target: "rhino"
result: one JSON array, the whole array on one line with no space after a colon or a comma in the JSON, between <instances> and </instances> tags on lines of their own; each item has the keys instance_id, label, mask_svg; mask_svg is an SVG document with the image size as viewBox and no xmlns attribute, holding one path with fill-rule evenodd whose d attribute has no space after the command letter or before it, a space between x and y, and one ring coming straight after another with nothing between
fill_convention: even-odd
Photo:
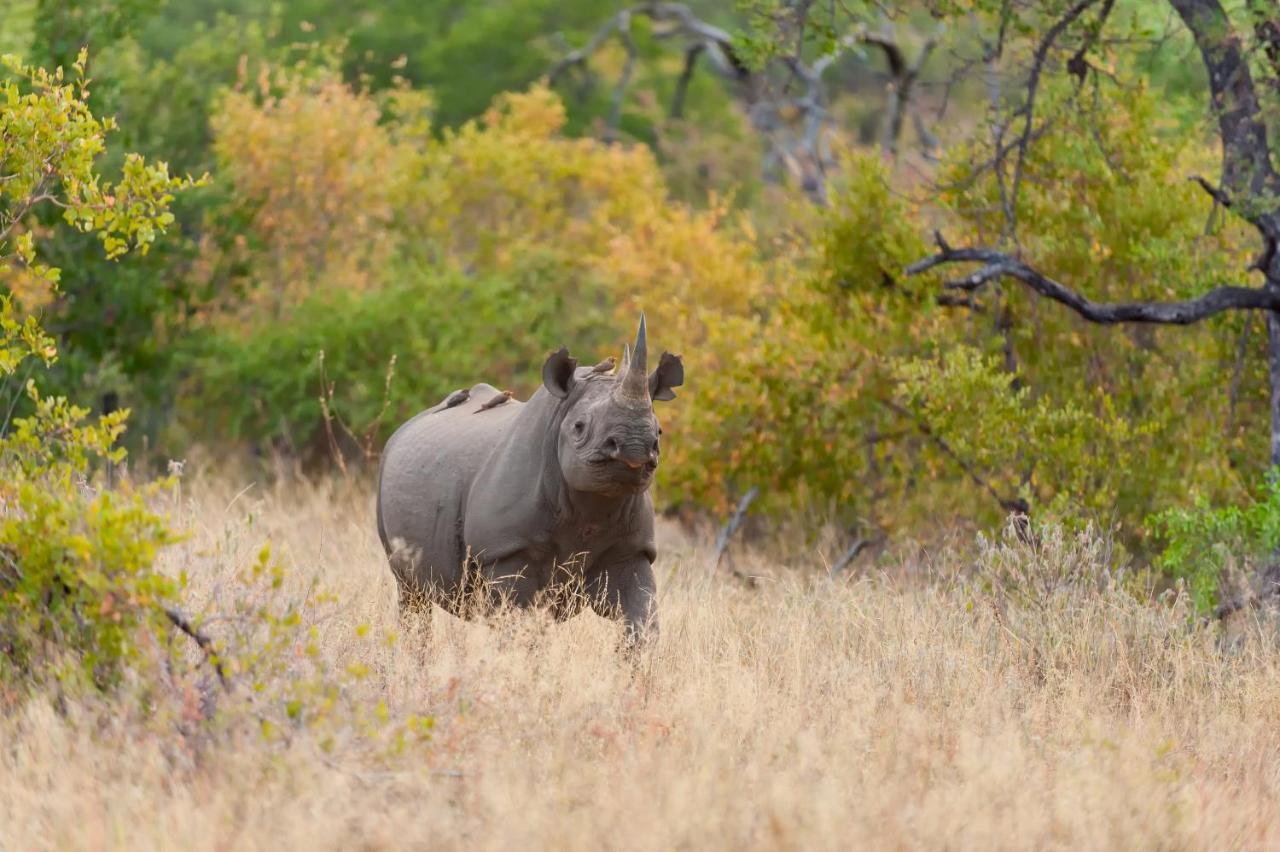
<instances>
[{"instance_id":1,"label":"rhino","mask_svg":"<svg viewBox=\"0 0 1280 852\"><path fill-rule=\"evenodd\" d=\"M398 587L401 614L424 611L433 604L467 618L503 602L520 607L547 606L558 621L572 617L590 606L603 616L624 621L624 642L633 647L657 636L654 511L649 489L659 463L661 428L652 408L654 400L671 400L684 378L681 356L663 351L653 372L648 372L646 323L642 313L633 349L625 348L619 369L580 367L565 346L548 356L542 368L542 386L525 402L514 399L488 407L501 393L488 383L474 384L463 404L448 405L457 392L405 422L387 441L378 471L377 529Z\"/></svg>"}]
</instances>

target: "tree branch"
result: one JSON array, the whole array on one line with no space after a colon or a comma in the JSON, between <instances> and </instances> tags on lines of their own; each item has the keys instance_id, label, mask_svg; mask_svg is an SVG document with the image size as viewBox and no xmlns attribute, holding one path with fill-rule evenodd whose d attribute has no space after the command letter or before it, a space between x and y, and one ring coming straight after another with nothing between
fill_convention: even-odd
<instances>
[{"instance_id":1,"label":"tree branch","mask_svg":"<svg viewBox=\"0 0 1280 852\"><path fill-rule=\"evenodd\" d=\"M913 89L925 65L938 43L944 28L940 27L925 42L914 62L908 62L904 52L896 41L887 34L861 33L856 37L864 43L877 47L883 52L892 78L882 148L892 156L896 156L905 118L910 108ZM916 115L918 132L923 126L922 120Z\"/></svg>"},{"instance_id":2,"label":"tree branch","mask_svg":"<svg viewBox=\"0 0 1280 852\"><path fill-rule=\"evenodd\" d=\"M905 407L891 400L882 400L883 404L891 410L911 421L922 435L930 440L947 456L952 459L977 486L988 493L1005 511L1025 515L1029 513L1030 508L1026 501L1020 497L1006 498L1000 495L991 484L976 471L973 466L959 455L944 438L937 434L927 423Z\"/></svg>"},{"instance_id":3,"label":"tree branch","mask_svg":"<svg viewBox=\"0 0 1280 852\"><path fill-rule=\"evenodd\" d=\"M193 640L200 648L211 663L224 690L230 692L230 687L226 673L213 642L209 637L193 625L189 618L179 610L165 605L163 611L173 626Z\"/></svg>"},{"instance_id":4,"label":"tree branch","mask_svg":"<svg viewBox=\"0 0 1280 852\"><path fill-rule=\"evenodd\" d=\"M1034 54L1032 68L1028 79L1026 101L1022 109L1024 116L1023 128L1015 146L1018 152L1009 192L1008 221L1009 237L1016 230L1019 193L1024 171L1027 151L1031 138L1035 106L1041 75L1050 50L1064 30L1098 0L1078 0L1062 18L1055 22L1038 45Z\"/></svg>"},{"instance_id":5,"label":"tree branch","mask_svg":"<svg viewBox=\"0 0 1280 852\"><path fill-rule=\"evenodd\" d=\"M1190 176L1188 180L1195 182L1201 186L1214 200L1218 204L1225 208L1230 208L1232 204L1230 196L1220 188L1214 185L1201 175L1196 174Z\"/></svg>"},{"instance_id":6,"label":"tree branch","mask_svg":"<svg viewBox=\"0 0 1280 852\"><path fill-rule=\"evenodd\" d=\"M1083 84L1089 67L1086 57L1087 53L1097 41L1105 24L1109 17L1114 6L1115 0L1104 0L1104 5L1088 34L1068 61L1066 67L1068 72L1075 76L1079 84Z\"/></svg>"},{"instance_id":7,"label":"tree branch","mask_svg":"<svg viewBox=\"0 0 1280 852\"><path fill-rule=\"evenodd\" d=\"M616 141L621 118L622 102L633 73L637 57L637 50L631 31L631 13L627 9L619 14L618 31L626 52L627 57L623 68L615 85L611 100L605 135L606 141Z\"/></svg>"},{"instance_id":8,"label":"tree branch","mask_svg":"<svg viewBox=\"0 0 1280 852\"><path fill-rule=\"evenodd\" d=\"M706 49L706 45L700 42L692 45L686 49L683 69L677 81L670 112L670 118L678 119L683 117L684 105L688 87L691 81L698 59Z\"/></svg>"},{"instance_id":9,"label":"tree branch","mask_svg":"<svg viewBox=\"0 0 1280 852\"><path fill-rule=\"evenodd\" d=\"M1280 269L1273 269L1275 245L1280 239L1280 212L1273 201L1270 205L1241 205L1242 200L1280 194L1280 180L1271 161L1267 132L1247 58L1242 48L1241 40L1219 0L1168 0L1195 39L1207 72L1223 148L1222 191L1237 202L1236 211L1261 231L1268 244L1269 259L1265 271L1271 279L1280 278Z\"/></svg>"},{"instance_id":10,"label":"tree branch","mask_svg":"<svg viewBox=\"0 0 1280 852\"><path fill-rule=\"evenodd\" d=\"M908 267L905 274L914 275L951 263L983 263L978 270L963 278L947 282L945 288L970 292L997 278L1012 278L1020 281L1039 294L1069 307L1084 319L1101 324L1142 323L1182 325L1191 324L1228 310L1280 310L1280 294L1265 288L1221 286L1195 299L1173 302L1096 303L1086 298L1008 254L981 248L951 248L939 233L934 233L939 252Z\"/></svg>"}]
</instances>

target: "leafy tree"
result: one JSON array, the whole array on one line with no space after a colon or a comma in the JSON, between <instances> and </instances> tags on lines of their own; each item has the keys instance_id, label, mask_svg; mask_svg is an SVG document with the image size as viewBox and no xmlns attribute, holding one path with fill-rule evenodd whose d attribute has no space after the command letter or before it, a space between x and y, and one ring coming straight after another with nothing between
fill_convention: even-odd
<instances>
[{"instance_id":1,"label":"leafy tree","mask_svg":"<svg viewBox=\"0 0 1280 852\"><path fill-rule=\"evenodd\" d=\"M916 206L888 202L855 175L833 192L820 243L844 245L861 260L839 290L823 289L837 255L812 257L807 284L782 292L763 333L776 346L744 372L759 373L808 349L800 368L778 376L765 398L792 401L754 410L783 435L786 420L813 412L815 420L791 431L795 449L780 457L767 439L758 466L740 460L731 479L785 470L779 491L837 501L842 516L898 520L932 504L922 492L946 493L940 475L982 497L952 504L1014 511L1093 512L1135 519L1180 499L1186 481L1218 497L1244 493L1237 471L1257 471L1266 458L1240 437L1266 411L1267 363L1248 356L1259 325L1226 310L1273 312L1274 280L1260 287L1218 286L1247 266L1248 227L1263 235L1264 278L1273 274L1273 169L1265 131L1274 118L1257 92L1273 89L1276 70L1267 51L1276 24L1272 10L1255 3L1231 19L1214 3L1171 3L1183 28L1161 33L1148 5L1086 1L1043 4L919 4L946 23L944 43L963 68L981 69L988 109L976 127L962 127L939 172L918 186ZM864 40L881 13L885 28L904 25L910 13L877 6L762 3L751 4L753 26L737 42L757 60L810 67L835 50ZM864 258L870 242L861 229L897 232L882 221L841 229L849 189L856 205L873 205L917 232L923 219L991 248L957 249L939 240L939 254L908 269L914 275L966 260L982 266L937 292L900 274L914 258L893 251ZM1186 107L1192 81L1220 115L1222 188L1200 177L1212 163ZM1210 80L1151 73L1173 50L1198 47L1206 59ZM1093 323L1183 324L1211 318L1208 323L1175 336L1140 327L1107 335ZM1039 272L1043 268L1071 278L1102 302L1093 302ZM869 409L846 409L838 402L846 385L859 390ZM844 434L824 428L827 412L853 424ZM1145 459L1129 476L1115 475L1127 458ZM794 399L810 375L820 392ZM1045 297L1071 308L1075 315L1046 310ZM890 493L889 513L869 508Z\"/></svg>"},{"instance_id":2,"label":"leafy tree","mask_svg":"<svg viewBox=\"0 0 1280 852\"><path fill-rule=\"evenodd\" d=\"M32 413L6 424L0 443L0 623L0 675L21 675L70 658L101 684L112 679L120 663L136 651L137 626L166 618L164 608L177 584L151 567L156 550L174 539L165 520L146 504L164 482L137 490L126 482L117 490L98 490L87 483L93 464L119 462L123 453L112 446L124 427L126 410L87 422L87 411L60 397L45 397L30 374L32 366L53 362L58 350L32 313L56 286L58 272L37 257L31 214L44 204L58 207L67 226L95 235L107 256L115 259L131 251L143 252L172 224L172 195L193 183L169 177L166 167L130 154L118 182L104 181L96 167L114 123L90 112L84 75L86 54L81 50L70 81L5 55L0 83L0 123L6 143L0 155L0 253L8 289L0 298L0 375L6 385L19 382Z\"/></svg>"}]
</instances>

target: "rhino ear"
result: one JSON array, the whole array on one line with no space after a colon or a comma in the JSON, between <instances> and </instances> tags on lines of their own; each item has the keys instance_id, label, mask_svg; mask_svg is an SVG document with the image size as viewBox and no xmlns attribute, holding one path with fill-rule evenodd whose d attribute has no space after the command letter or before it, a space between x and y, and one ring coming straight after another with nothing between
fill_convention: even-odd
<instances>
[{"instance_id":1,"label":"rhino ear","mask_svg":"<svg viewBox=\"0 0 1280 852\"><path fill-rule=\"evenodd\" d=\"M683 385L684 373L681 357L664 351L661 356L658 367L649 375L648 380L649 393L653 400L669 401L675 398L672 388Z\"/></svg>"},{"instance_id":2,"label":"rhino ear","mask_svg":"<svg viewBox=\"0 0 1280 852\"><path fill-rule=\"evenodd\" d=\"M562 345L560 349L550 355L544 364L542 372L543 385L553 395L560 398L566 398L574 382L574 374L577 363L576 359L570 356L568 349Z\"/></svg>"}]
</instances>

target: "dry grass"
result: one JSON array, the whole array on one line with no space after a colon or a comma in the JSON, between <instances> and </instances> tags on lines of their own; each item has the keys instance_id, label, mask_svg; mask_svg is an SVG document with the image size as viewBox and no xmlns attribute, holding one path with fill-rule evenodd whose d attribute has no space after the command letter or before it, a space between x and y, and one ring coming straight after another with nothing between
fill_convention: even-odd
<instances>
[{"instance_id":1,"label":"dry grass","mask_svg":"<svg viewBox=\"0 0 1280 852\"><path fill-rule=\"evenodd\" d=\"M391 645L357 639L356 625L371 624L373 636L396 628L394 591L374 532L368 495L330 487L281 487L267 495L204 484L183 501L195 537L165 558L190 570L193 602L208 601L269 537L298 578L318 576L341 601L338 614L317 624L317 643L334 660L365 662L372 674L346 690L358 707L385 700L392 714L427 712L435 718L433 738L394 757L380 757L349 730L327 752L304 730L285 743L265 741L248 725L185 740L172 725L142 720L135 695L60 712L37 698L0 721L0 848L616 848L1081 847L1090 848L1275 847L1280 844L1280 668L1269 632L1256 624L1234 645L1207 630L1188 629L1184 612L1139 605L1087 582L1001 603L956 583L925 582L912 564L889 580L832 584L819 577L771 580L754 590L706 574L705 551L669 529L661 561L663 637L635 670L614 652L615 628L590 614L557 626L527 615L470 625L436 613L434 636L410 635ZM1050 542L1041 553L988 553L985 563L1048 574L1095 559L1090 544Z\"/></svg>"}]
</instances>

